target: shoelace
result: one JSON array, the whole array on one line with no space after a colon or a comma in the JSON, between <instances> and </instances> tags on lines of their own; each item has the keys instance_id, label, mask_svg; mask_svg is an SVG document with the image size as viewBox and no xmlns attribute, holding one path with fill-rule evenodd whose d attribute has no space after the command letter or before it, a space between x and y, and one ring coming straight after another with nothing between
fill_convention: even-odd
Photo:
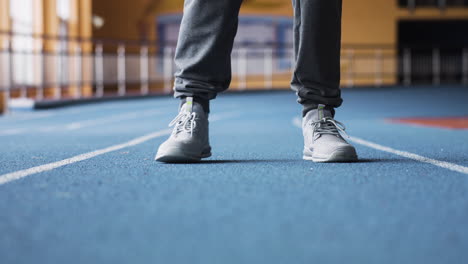
<instances>
[{"instance_id":1,"label":"shoelace","mask_svg":"<svg viewBox=\"0 0 468 264\"><path fill-rule=\"evenodd\" d=\"M328 134L337 136L341 136L341 133L345 134L348 138L349 137L345 131L346 130L345 126L341 122L337 121L330 117L326 117L318 121L313 122L310 124L314 127L313 132L313 138L315 139L319 137L324 134Z\"/></svg>"},{"instance_id":2,"label":"shoelace","mask_svg":"<svg viewBox=\"0 0 468 264\"><path fill-rule=\"evenodd\" d=\"M170 122L169 127L175 126L174 133L178 134L182 132L190 132L190 135L193 136L193 132L196 126L196 122L195 120L197 116L198 115L194 112L190 113L191 112L181 112L174 120Z\"/></svg>"}]
</instances>

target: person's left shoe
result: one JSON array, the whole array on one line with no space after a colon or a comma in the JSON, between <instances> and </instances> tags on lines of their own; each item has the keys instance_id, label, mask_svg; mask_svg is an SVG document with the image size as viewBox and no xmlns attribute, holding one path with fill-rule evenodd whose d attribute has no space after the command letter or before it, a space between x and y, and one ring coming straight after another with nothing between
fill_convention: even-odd
<instances>
[{"instance_id":1,"label":"person's left shoe","mask_svg":"<svg viewBox=\"0 0 468 264\"><path fill-rule=\"evenodd\" d=\"M172 134L158 149L155 159L157 161L168 163L184 163L199 162L202 158L207 158L211 156L211 148L209 142L209 133L208 128L209 126L208 115L200 104L193 102L193 97L187 97L186 102L180 109L178 116L169 124L174 127Z\"/></svg>"},{"instance_id":2,"label":"person's left shoe","mask_svg":"<svg viewBox=\"0 0 468 264\"><path fill-rule=\"evenodd\" d=\"M303 158L306 160L310 160L316 162L350 162L357 161L358 157L355 148L344 139L341 134L345 129L343 124L333 119L331 111L327 110L324 105L319 105L318 109L315 109L308 112L303 119L302 125L304 140L304 147Z\"/></svg>"}]
</instances>

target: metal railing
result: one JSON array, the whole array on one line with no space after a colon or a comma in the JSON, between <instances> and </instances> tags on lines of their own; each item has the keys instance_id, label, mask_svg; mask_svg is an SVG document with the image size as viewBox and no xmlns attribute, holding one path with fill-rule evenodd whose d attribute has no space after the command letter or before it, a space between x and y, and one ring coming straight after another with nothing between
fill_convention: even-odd
<instances>
[{"instance_id":1,"label":"metal railing","mask_svg":"<svg viewBox=\"0 0 468 264\"><path fill-rule=\"evenodd\" d=\"M468 85L468 48L464 47L433 47L429 48L425 47L403 47L400 51L400 62L401 74L399 77L399 81L405 85L420 84L430 84L434 85L447 84L459 84Z\"/></svg>"},{"instance_id":2,"label":"metal railing","mask_svg":"<svg viewBox=\"0 0 468 264\"><path fill-rule=\"evenodd\" d=\"M124 96L130 94L137 94L146 95L152 92L160 92L158 87L163 81L163 75L160 69L161 56L155 51L154 44L149 42L119 41L96 39L67 38L46 36L3 33L0 37L3 41L0 48L0 89L11 97L28 97L39 101L46 100L78 99L86 97ZM29 45L19 45L19 49L14 44L25 44ZM151 85L157 86L153 89L149 89ZM28 49L21 48L21 46L28 46Z\"/></svg>"},{"instance_id":3,"label":"metal railing","mask_svg":"<svg viewBox=\"0 0 468 264\"><path fill-rule=\"evenodd\" d=\"M175 49L172 42L162 48L151 42L119 41L96 39L87 39L15 34L3 32L0 37L3 41L0 51L0 91L6 98L30 98L36 101L77 100L84 98L95 98L131 96L145 96L153 94L171 94L175 67L173 58ZM342 86L347 87L368 85L373 86L404 84L430 83L435 85L448 82L468 84L468 48L449 49L437 47L428 49L409 47L398 48L390 45L342 45L341 68ZM288 88L294 63L292 45L281 43L268 43L263 45L241 44L236 45L232 54L233 88L238 90ZM22 42L29 42L29 49L16 48L14 44Z\"/></svg>"}]
</instances>

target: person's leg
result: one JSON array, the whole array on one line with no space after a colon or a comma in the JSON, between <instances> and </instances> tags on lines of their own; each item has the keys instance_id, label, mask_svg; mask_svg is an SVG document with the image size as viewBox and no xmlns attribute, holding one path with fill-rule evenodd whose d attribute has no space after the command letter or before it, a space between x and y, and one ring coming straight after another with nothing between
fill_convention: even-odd
<instances>
[{"instance_id":1,"label":"person's leg","mask_svg":"<svg viewBox=\"0 0 468 264\"><path fill-rule=\"evenodd\" d=\"M206 112L209 112L209 105L208 101L215 98L218 92L224 91L229 87L231 80L231 52L238 25L238 15L242 0L185 0L183 17L176 51L175 60L177 69L174 89L176 98L194 97L195 102L199 102L204 108Z\"/></svg>"},{"instance_id":2,"label":"person's leg","mask_svg":"<svg viewBox=\"0 0 468 264\"><path fill-rule=\"evenodd\" d=\"M334 119L334 109L340 106L342 102L339 86L340 80L341 19L342 0L293 0L295 14L294 33L294 45L296 64L291 86L297 93L300 102L303 106L303 125L304 147L303 158L317 162L334 162L353 161L357 160L357 155L354 147L344 140L341 134L344 130L344 126Z\"/></svg>"},{"instance_id":3,"label":"person's leg","mask_svg":"<svg viewBox=\"0 0 468 264\"><path fill-rule=\"evenodd\" d=\"M238 15L242 0L185 0L184 11L175 58L177 69L174 89L176 98L181 98L181 105L178 116L169 124L174 127L170 137L159 146L155 159L162 162L194 162L211 156L211 147L209 141L209 122L208 118L209 108L209 100L214 99L218 93L228 88L231 80L231 64L230 57L238 25Z\"/></svg>"},{"instance_id":4,"label":"person's leg","mask_svg":"<svg viewBox=\"0 0 468 264\"><path fill-rule=\"evenodd\" d=\"M294 47L296 63L291 84L291 88L297 92L298 98L298 102L304 106L303 116L310 110L317 108L320 103L331 109L341 106L342 101L339 87L340 79L340 64L342 0L292 0L294 9L295 20L294 21Z\"/></svg>"}]
</instances>

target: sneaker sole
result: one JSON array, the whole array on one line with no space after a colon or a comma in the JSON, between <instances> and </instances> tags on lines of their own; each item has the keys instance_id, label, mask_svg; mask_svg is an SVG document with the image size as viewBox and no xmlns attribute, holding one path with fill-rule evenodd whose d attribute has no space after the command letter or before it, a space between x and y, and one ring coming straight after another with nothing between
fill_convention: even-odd
<instances>
[{"instance_id":1,"label":"sneaker sole","mask_svg":"<svg viewBox=\"0 0 468 264\"><path fill-rule=\"evenodd\" d=\"M163 154L157 154L155 158L156 161L167 163L187 163L198 162L202 160L200 159L211 157L211 151L207 151L206 153L202 153L201 155L187 153L179 149L171 149L171 150Z\"/></svg>"},{"instance_id":2,"label":"sneaker sole","mask_svg":"<svg viewBox=\"0 0 468 264\"><path fill-rule=\"evenodd\" d=\"M337 150L330 155L328 156L323 156L319 157L315 156L310 156L304 155L302 159L312 161L318 163L322 163L343 162L354 162L358 161L358 157L355 151L353 150L345 149L347 150Z\"/></svg>"}]
</instances>

